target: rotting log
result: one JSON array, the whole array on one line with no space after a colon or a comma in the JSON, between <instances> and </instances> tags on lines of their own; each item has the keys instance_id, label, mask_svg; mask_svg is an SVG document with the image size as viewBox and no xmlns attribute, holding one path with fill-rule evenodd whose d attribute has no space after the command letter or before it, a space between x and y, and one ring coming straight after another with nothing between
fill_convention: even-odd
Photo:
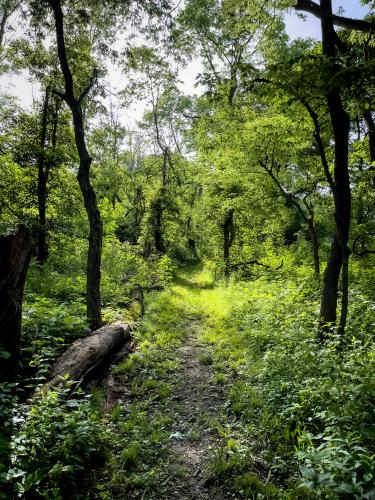
<instances>
[{"instance_id":1,"label":"rotting log","mask_svg":"<svg viewBox=\"0 0 375 500\"><path fill-rule=\"evenodd\" d=\"M45 390L56 387L63 384L66 377L75 383L71 386L75 389L89 381L91 383L98 380L109 365L116 357L131 339L131 333L137 320L143 315L144 309L144 298L142 286L136 285L132 293L131 299L128 309L131 318L128 323L122 321L118 321L104 326L93 332L86 337L77 339L55 362L50 371L48 379L43 388Z\"/></svg>"},{"instance_id":2,"label":"rotting log","mask_svg":"<svg viewBox=\"0 0 375 500\"><path fill-rule=\"evenodd\" d=\"M118 321L109 325L103 326L93 332L87 337L76 340L56 361L49 374L49 380L44 387L47 390L57 386L63 383L64 377L69 376L69 380L76 381L75 387L77 387L90 378L95 369L109 361L112 357L130 338L131 332L131 328L128 324Z\"/></svg>"},{"instance_id":3,"label":"rotting log","mask_svg":"<svg viewBox=\"0 0 375 500\"><path fill-rule=\"evenodd\" d=\"M127 324L122 322L116 322L112 324L104 326L93 332L88 336L77 340L57 359L50 372L49 376L49 380L44 387L47 390L63 383L64 377L68 376L69 380L76 381L75 388L79 386L84 382L88 380L95 370L109 361L126 342L130 340L132 328Z\"/></svg>"}]
</instances>

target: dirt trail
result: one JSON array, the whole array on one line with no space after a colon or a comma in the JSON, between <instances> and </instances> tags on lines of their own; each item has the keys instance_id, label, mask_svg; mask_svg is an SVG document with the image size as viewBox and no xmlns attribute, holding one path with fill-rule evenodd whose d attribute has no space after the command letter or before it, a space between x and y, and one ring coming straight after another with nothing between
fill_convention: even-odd
<instances>
[{"instance_id":1,"label":"dirt trail","mask_svg":"<svg viewBox=\"0 0 375 500\"><path fill-rule=\"evenodd\" d=\"M169 479L165 487L165 499L174 498L189 500L221 500L229 497L224 495L213 483L209 467L216 441L209 428L208 419L218 415L224 401L221 387L214 381L210 366L201 362L208 348L201 344L197 337L200 323L192 323L191 332L183 345L176 352L181 368L178 385L171 395L170 403L175 416L171 432L168 466Z\"/></svg>"},{"instance_id":2,"label":"dirt trail","mask_svg":"<svg viewBox=\"0 0 375 500\"><path fill-rule=\"evenodd\" d=\"M209 287L180 277L175 294L166 294L162 300L156 301L156 308L146 311L144 322L150 321L152 336L154 329L160 333L160 343L153 358L151 346L148 352L151 357L145 364L141 362L135 373L114 372L107 381L105 407L109 413L119 401L127 415L131 414L130 406L135 405L143 412L147 412L150 423L165 418L167 423L155 446L137 472L130 470L132 483L127 482L127 477L119 478L116 489L112 490L112 498L124 498L131 500L234 500L233 492L225 492L225 481L214 473L212 465L215 460L215 455L222 442L214 423L222 421L222 411L226 398L223 386L216 382L214 370L211 364L211 354L209 346L201 340L201 329L205 328L205 317L198 305L201 290ZM162 337L170 332L178 347L172 350ZM144 427L140 427L141 444L152 441ZM134 388L141 387L150 382L151 391L134 392ZM164 385L169 388L164 397L159 397L158 389ZM142 477L152 477L156 478L148 484L142 484ZM162 363L171 361L171 368L166 368ZM142 349L134 354L142 359ZM130 437L123 441L125 448L128 444ZM134 442L140 436L136 433L133 438ZM146 444L146 448L154 444Z\"/></svg>"}]
</instances>

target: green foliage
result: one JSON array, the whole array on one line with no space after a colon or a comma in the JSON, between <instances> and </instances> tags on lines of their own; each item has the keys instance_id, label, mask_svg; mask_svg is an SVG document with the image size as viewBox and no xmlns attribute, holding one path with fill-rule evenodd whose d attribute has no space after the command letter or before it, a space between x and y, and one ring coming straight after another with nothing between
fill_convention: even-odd
<instances>
[{"instance_id":1,"label":"green foliage","mask_svg":"<svg viewBox=\"0 0 375 500\"><path fill-rule=\"evenodd\" d=\"M256 475L252 474L245 474L245 475L237 479L236 486L239 492L243 497L247 499L268 498L270 499L275 498L281 498L282 494L280 490L274 486L270 484L266 484L262 483Z\"/></svg>"},{"instance_id":2,"label":"green foliage","mask_svg":"<svg viewBox=\"0 0 375 500\"><path fill-rule=\"evenodd\" d=\"M48 373L52 362L65 350L67 345L78 338L86 335L89 331L85 315L85 305L82 298L65 302L55 298L48 298L44 296L29 293L23 312L23 328L22 349L24 368L24 382L30 390L44 381ZM57 275L51 277L55 279L55 283L60 282L57 286L58 292L68 296L77 294L76 286L70 286L70 280ZM63 291L61 287L61 280L65 282L67 288Z\"/></svg>"},{"instance_id":3,"label":"green foliage","mask_svg":"<svg viewBox=\"0 0 375 500\"><path fill-rule=\"evenodd\" d=\"M326 59L321 43L308 39L289 41L284 28L284 11L296 4L290 0L188 0L172 8L168 1L112 2L63 0L66 49L76 98L86 89L95 68L98 78L82 102L88 151L93 160L90 175L103 222L101 289L104 322L127 320L138 326L132 337L138 350L112 369L111 375L127 383L130 401L118 403L104 419L110 433L111 453L96 490L104 498L141 495L163 478L171 411L163 406L178 382L175 350L185 339L187 326L198 319L201 324L200 339L207 345L199 359L227 395L223 413L211 422L219 442L211 466L212 474L235 494L248 498L372 498L374 492L374 309L373 262L375 227L374 165L370 150L374 115L374 40L358 30L340 30L337 34L338 57ZM88 335L85 300L88 225L76 176L78 161L70 112L59 95L64 86L58 63L53 20L49 2L22 2L24 30L13 31L12 40L2 39L0 70L26 71L48 97L45 139L41 139L43 100L25 110L9 95L0 94L0 234L6 234L21 222L31 228L34 240L41 229L45 229L49 254L43 266L31 262L24 295L21 370L17 384L0 383L0 414L4 433L0 437L0 483L4 482L10 439L12 444L11 483L17 496L69 497L99 452L105 429L98 418L102 388L95 394L92 405L80 395L68 396L68 388L45 393L25 406L15 395L25 398L46 379L51 364L74 339ZM348 146L352 207L349 319L341 352L334 334L323 346L315 343L321 283L311 270L314 233L320 259L327 257L335 224L333 195L329 180L337 168L327 91L337 91L352 123ZM105 78L118 58L117 41L125 36L120 62L127 75L127 86L117 94L122 101L115 105ZM202 62L196 96L182 95L178 64L196 58ZM136 100L145 106L141 121L128 130L120 121L125 106L135 106ZM128 311L132 290L140 284L146 292L147 314L141 323L138 308ZM18 1L0 2L6 36L11 29L8 25ZM46 222L41 221L40 181L45 180ZM148 22L152 16L162 16L162 26ZM154 414L156 401L163 414ZM188 264L205 263L192 269ZM0 360L8 355L0 349Z\"/></svg>"},{"instance_id":4,"label":"green foliage","mask_svg":"<svg viewBox=\"0 0 375 500\"><path fill-rule=\"evenodd\" d=\"M0 385L0 499L6 499L7 497L5 491L7 491L7 473L10 460L9 461L10 451L10 443L13 430L13 412L18 400L14 392L15 388L18 385L14 383L1 382Z\"/></svg>"},{"instance_id":5,"label":"green foliage","mask_svg":"<svg viewBox=\"0 0 375 500\"><path fill-rule=\"evenodd\" d=\"M309 493L326 496L349 494L359 498L372 494L375 443L373 433L373 377L374 347L372 338L353 329L353 341L344 352L338 352L335 340L322 348L315 341L314 312L317 306L317 289L306 273L288 280L288 270L284 269L279 276L258 277L250 283L232 283L228 288L200 289L198 297L191 297L205 312L205 325L201 335L210 345L209 355L218 376L227 389L227 421L217 428L224 441L214 457L213 468L218 477L227 477L227 481L248 469L258 470L251 457L256 457L277 483L283 483L287 477L295 485L299 483L305 488L306 497L300 489L301 498L309 498ZM297 497L288 492L273 492L277 498ZM239 479L238 485L251 498L251 479L248 490ZM355 302L364 315L364 304Z\"/></svg>"},{"instance_id":6,"label":"green foliage","mask_svg":"<svg viewBox=\"0 0 375 500\"><path fill-rule=\"evenodd\" d=\"M13 485L15 497L23 497L28 494L42 498L60 498L75 494L78 482L83 480L89 468L95 464L103 451L103 447L105 432L101 426L97 416L92 410L88 396L84 397L80 394L70 395L71 389L68 382L66 387L39 394L30 405L19 409L16 418L18 430L11 442L11 458L12 464L7 476L8 481Z\"/></svg>"}]
</instances>

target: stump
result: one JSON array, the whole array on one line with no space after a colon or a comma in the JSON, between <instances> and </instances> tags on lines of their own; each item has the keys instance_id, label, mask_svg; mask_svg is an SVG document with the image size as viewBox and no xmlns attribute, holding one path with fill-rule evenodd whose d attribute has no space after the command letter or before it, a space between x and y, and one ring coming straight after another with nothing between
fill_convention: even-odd
<instances>
[{"instance_id":1,"label":"stump","mask_svg":"<svg viewBox=\"0 0 375 500\"><path fill-rule=\"evenodd\" d=\"M25 282L31 255L32 243L30 231L24 226L19 226L16 234L7 236L0 236L0 350L2 353L0 367L0 381L12 381L16 379L20 357L21 323L22 317L22 301Z\"/></svg>"}]
</instances>

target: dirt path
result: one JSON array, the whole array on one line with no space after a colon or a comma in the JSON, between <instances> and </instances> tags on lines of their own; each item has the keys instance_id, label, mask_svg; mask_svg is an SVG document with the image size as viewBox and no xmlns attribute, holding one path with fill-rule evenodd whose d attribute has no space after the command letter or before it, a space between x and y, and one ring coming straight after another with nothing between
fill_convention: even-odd
<instances>
[{"instance_id":1,"label":"dirt path","mask_svg":"<svg viewBox=\"0 0 375 500\"><path fill-rule=\"evenodd\" d=\"M223 490L225 482L213 468L217 451L222 445L222 438L217 430L222 422L221 416L226 398L224 387L216 382L211 356L211 349L202 339L207 317L200 303L200 295L209 287L181 278L174 288L152 296L145 314L136 344L135 352L114 368L106 384L105 411L109 414L115 412L114 439L114 453L106 469L109 496L99 498L125 498L129 500L233 500L233 495Z\"/></svg>"},{"instance_id":2,"label":"dirt path","mask_svg":"<svg viewBox=\"0 0 375 500\"><path fill-rule=\"evenodd\" d=\"M218 415L224 401L222 392L217 384L213 381L210 367L201 362L208 348L201 344L197 338L200 323L193 323L192 331L184 344L176 352L181 368L179 383L171 395L171 403L175 417L171 432L168 466L169 480L166 486L166 498L174 498L190 500L220 500L226 498L211 482L211 473L209 467L215 447L215 439L209 428L209 419Z\"/></svg>"}]
</instances>

